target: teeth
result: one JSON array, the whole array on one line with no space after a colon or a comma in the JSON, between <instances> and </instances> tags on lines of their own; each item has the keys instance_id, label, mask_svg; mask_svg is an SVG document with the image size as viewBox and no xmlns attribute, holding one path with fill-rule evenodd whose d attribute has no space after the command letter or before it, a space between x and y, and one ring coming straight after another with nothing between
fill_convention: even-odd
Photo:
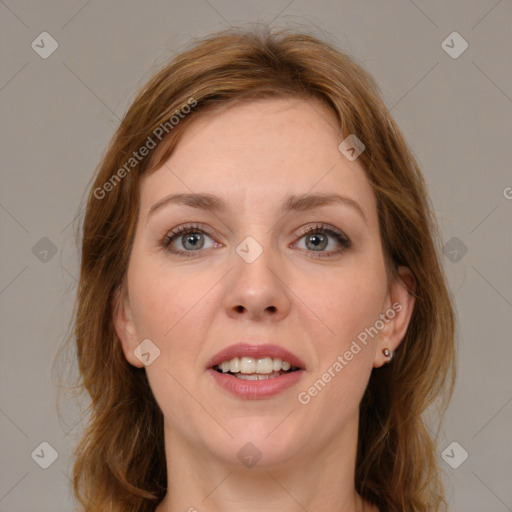
<instances>
[{"instance_id":1,"label":"teeth","mask_svg":"<svg viewBox=\"0 0 512 512\"><path fill-rule=\"evenodd\" d=\"M262 374L268 374L272 372L273 370L273 362L272 358L268 357L264 357L266 358L259 358L257 361L257 373Z\"/></svg>"},{"instance_id":2,"label":"teeth","mask_svg":"<svg viewBox=\"0 0 512 512\"><path fill-rule=\"evenodd\" d=\"M236 374L236 377L243 380L264 380L280 376L280 372L272 372L268 374L246 374L240 373Z\"/></svg>"},{"instance_id":3,"label":"teeth","mask_svg":"<svg viewBox=\"0 0 512 512\"><path fill-rule=\"evenodd\" d=\"M232 372L241 378L245 378L240 375L248 376L246 380L257 380L259 374L265 378L267 376L282 370L287 371L291 369L291 365L288 361L284 361L280 358L265 357L261 358L245 357L236 357L230 360L223 361L221 364L217 365L223 373ZM256 374L256 378L252 378L254 374Z\"/></svg>"},{"instance_id":4,"label":"teeth","mask_svg":"<svg viewBox=\"0 0 512 512\"><path fill-rule=\"evenodd\" d=\"M236 373L240 371L240 358L236 357L232 359L232 360L228 362L229 366L229 371L233 373Z\"/></svg>"},{"instance_id":5,"label":"teeth","mask_svg":"<svg viewBox=\"0 0 512 512\"><path fill-rule=\"evenodd\" d=\"M258 361L253 358L249 357L242 357L240 361L240 372L246 374L251 374L256 373L257 366L257 362Z\"/></svg>"}]
</instances>

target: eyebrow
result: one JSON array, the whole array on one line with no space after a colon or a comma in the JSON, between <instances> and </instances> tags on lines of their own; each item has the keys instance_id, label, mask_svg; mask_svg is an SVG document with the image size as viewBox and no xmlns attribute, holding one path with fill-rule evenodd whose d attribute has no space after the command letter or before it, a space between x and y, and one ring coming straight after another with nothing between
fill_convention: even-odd
<instances>
[{"instance_id":1,"label":"eyebrow","mask_svg":"<svg viewBox=\"0 0 512 512\"><path fill-rule=\"evenodd\" d=\"M288 196L282 205L281 212L284 214L294 211L306 211L324 206L336 204L340 204L351 208L358 212L366 224L368 224L367 218L362 208L356 201L349 197L332 193L334 194L314 194L292 195ZM148 218L163 207L173 204L178 204L214 212L220 212L228 209L225 201L219 197L211 194L203 193L180 193L166 196L154 204L150 209L146 218Z\"/></svg>"}]
</instances>

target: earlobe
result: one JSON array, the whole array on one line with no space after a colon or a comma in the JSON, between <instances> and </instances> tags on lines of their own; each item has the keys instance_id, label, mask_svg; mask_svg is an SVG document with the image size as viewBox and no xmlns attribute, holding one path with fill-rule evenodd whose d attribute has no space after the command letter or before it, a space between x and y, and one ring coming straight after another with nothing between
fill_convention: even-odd
<instances>
[{"instance_id":1,"label":"earlobe","mask_svg":"<svg viewBox=\"0 0 512 512\"><path fill-rule=\"evenodd\" d=\"M399 278L392 284L386 301L387 307L384 313L388 320L384 328L380 334L373 367L377 368L390 363L396 350L399 346L407 331L414 310L415 300L416 281L412 273L409 268L403 266L398 268Z\"/></svg>"},{"instance_id":2,"label":"earlobe","mask_svg":"<svg viewBox=\"0 0 512 512\"><path fill-rule=\"evenodd\" d=\"M132 317L129 299L122 286L115 291L113 299L113 321L116 333L120 341L123 352L128 362L135 367L144 367L143 363L134 355L134 350L139 343L134 322Z\"/></svg>"}]
</instances>

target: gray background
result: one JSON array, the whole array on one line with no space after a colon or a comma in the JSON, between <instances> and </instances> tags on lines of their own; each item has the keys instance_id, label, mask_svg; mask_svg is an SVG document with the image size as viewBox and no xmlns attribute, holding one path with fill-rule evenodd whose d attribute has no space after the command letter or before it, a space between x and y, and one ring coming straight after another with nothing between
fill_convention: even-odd
<instances>
[{"instance_id":1,"label":"gray background","mask_svg":"<svg viewBox=\"0 0 512 512\"><path fill-rule=\"evenodd\" d=\"M64 336L72 310L78 267L72 223L83 194L116 126L137 90L156 69L191 38L234 25L258 21L306 28L337 42L368 68L382 88L384 98L417 156L427 180L446 246L443 260L459 313L459 376L455 394L444 422L438 456L454 441L459 444L447 456L453 466L461 461L465 449L470 456L455 470L443 460L452 511L512 511L511 461L512 383L510 378L512 287L511 249L512 175L510 171L512 122L511 53L512 2L506 0L433 2L404 0L382 2L281 0L237 2L233 0L153 1L0 1L2 68L0 75L2 186L0 196L1 253L0 296L2 328L0 418L1 442L0 483L0 511L72 511L73 504L68 488L70 454L82 429L71 401L63 400L61 419L56 412L57 389L50 367ZM45 440L60 454L48 469L42 469L30 455ZM60 45L53 54L43 60L30 45L46 30ZM456 30L470 46L456 59L444 51L443 41ZM446 42L455 52L462 48L460 40Z\"/></svg>"}]
</instances>

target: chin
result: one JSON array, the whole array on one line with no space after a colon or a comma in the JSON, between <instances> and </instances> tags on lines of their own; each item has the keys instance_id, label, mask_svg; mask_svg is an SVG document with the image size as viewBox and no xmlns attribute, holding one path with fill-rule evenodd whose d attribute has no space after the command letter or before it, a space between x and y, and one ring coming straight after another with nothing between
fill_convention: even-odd
<instances>
[{"instance_id":1,"label":"chin","mask_svg":"<svg viewBox=\"0 0 512 512\"><path fill-rule=\"evenodd\" d=\"M210 436L208 439L209 449L213 455L229 464L239 468L245 466L251 468L255 466L259 468L270 468L284 465L299 454L306 441L297 437L297 432L288 425L279 427L282 417L267 417L265 418L253 418L239 419L225 426L233 437L222 435L223 439L213 447ZM305 435L302 431L300 438Z\"/></svg>"}]
</instances>

